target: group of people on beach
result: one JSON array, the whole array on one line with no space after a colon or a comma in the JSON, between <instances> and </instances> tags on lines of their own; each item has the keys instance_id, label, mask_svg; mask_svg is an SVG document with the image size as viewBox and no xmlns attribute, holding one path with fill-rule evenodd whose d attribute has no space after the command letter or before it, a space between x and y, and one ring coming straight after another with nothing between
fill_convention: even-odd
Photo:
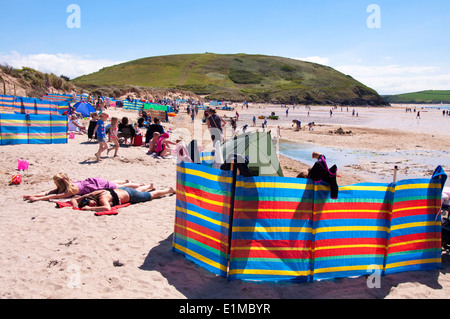
<instances>
[{"instance_id":1,"label":"group of people on beach","mask_svg":"<svg viewBox=\"0 0 450 319\"><path fill-rule=\"evenodd\" d=\"M69 199L72 206L82 210L101 212L109 211L114 207L126 204L135 204L145 202L168 195L177 193L171 186L161 190L156 190L153 184L143 184L133 183L127 180L108 181L102 178L90 178L80 181L75 182L70 179L67 174L60 173L53 176L53 180L55 184L56 188L33 195L24 195L23 198L31 202L54 200L59 201Z\"/></svg>"}]
</instances>

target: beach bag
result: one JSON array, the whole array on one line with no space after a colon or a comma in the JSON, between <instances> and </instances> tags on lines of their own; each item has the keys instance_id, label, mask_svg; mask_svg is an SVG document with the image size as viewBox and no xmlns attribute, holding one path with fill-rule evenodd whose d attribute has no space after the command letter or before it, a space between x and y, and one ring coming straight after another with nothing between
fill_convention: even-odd
<instances>
[{"instance_id":1,"label":"beach bag","mask_svg":"<svg viewBox=\"0 0 450 319\"><path fill-rule=\"evenodd\" d=\"M13 175L11 181L10 180L10 185L20 185L22 182L22 176L20 175Z\"/></svg>"}]
</instances>

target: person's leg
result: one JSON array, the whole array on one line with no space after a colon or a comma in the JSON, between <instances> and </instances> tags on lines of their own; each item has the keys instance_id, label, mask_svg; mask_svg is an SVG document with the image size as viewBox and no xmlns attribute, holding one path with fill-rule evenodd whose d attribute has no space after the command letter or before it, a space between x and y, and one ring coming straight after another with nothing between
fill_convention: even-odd
<instances>
[{"instance_id":1,"label":"person's leg","mask_svg":"<svg viewBox=\"0 0 450 319\"><path fill-rule=\"evenodd\" d=\"M171 187L169 187L169 188L161 190L157 190L150 192L152 199L160 198L166 195L170 194L174 194L177 192Z\"/></svg>"},{"instance_id":2,"label":"person's leg","mask_svg":"<svg viewBox=\"0 0 450 319\"><path fill-rule=\"evenodd\" d=\"M135 189L138 191L143 192L147 192L155 190L153 183L152 183L148 185L141 185Z\"/></svg>"}]
</instances>

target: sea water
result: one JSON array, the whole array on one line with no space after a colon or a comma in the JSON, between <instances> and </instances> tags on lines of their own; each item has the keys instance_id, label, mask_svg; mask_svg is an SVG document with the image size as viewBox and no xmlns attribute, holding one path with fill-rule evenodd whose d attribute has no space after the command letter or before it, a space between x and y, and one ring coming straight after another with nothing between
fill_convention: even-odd
<instances>
[{"instance_id":1,"label":"sea water","mask_svg":"<svg viewBox=\"0 0 450 319\"><path fill-rule=\"evenodd\" d=\"M321 146L311 143L297 143L284 140L280 140L279 147L279 154L311 166L316 162L312 157L312 153L317 152L325 155L328 166L337 165L339 167L354 165L360 165L366 168L373 168L374 172L381 167L380 163L385 167L386 164L391 165L393 170L396 165L399 169L403 169L410 173L404 176L398 175L401 178L417 178L429 175L430 172L440 165L445 169L450 169L450 150L424 150L420 149L414 150L376 151ZM388 181L392 176L383 176L379 174L379 181Z\"/></svg>"}]
</instances>

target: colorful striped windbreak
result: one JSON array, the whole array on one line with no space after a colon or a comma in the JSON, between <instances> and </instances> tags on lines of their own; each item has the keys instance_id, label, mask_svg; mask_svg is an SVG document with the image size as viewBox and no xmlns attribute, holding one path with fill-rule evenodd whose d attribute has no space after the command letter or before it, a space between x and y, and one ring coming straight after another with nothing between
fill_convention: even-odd
<instances>
[{"instance_id":1,"label":"colorful striped windbreak","mask_svg":"<svg viewBox=\"0 0 450 319\"><path fill-rule=\"evenodd\" d=\"M0 113L32 114L37 115L60 115L69 110L69 103L66 101L51 101L25 97L0 95Z\"/></svg>"},{"instance_id":2,"label":"colorful striped windbreak","mask_svg":"<svg viewBox=\"0 0 450 319\"><path fill-rule=\"evenodd\" d=\"M177 200L173 249L207 269L230 280L285 281L312 281L324 279L369 275L379 270L384 274L407 271L436 269L441 267L441 229L440 208L441 192L447 177L442 167L438 167L431 178L403 180L394 184L364 183L339 187L339 199L331 199L329 185L325 183L317 184L308 179L277 177L237 177L234 182L232 172L219 170L197 164L179 163L177 170Z\"/></svg>"},{"instance_id":3,"label":"colorful striped windbreak","mask_svg":"<svg viewBox=\"0 0 450 319\"><path fill-rule=\"evenodd\" d=\"M67 116L47 115L14 114L0 114L0 145L33 144L67 144Z\"/></svg>"}]
</instances>

